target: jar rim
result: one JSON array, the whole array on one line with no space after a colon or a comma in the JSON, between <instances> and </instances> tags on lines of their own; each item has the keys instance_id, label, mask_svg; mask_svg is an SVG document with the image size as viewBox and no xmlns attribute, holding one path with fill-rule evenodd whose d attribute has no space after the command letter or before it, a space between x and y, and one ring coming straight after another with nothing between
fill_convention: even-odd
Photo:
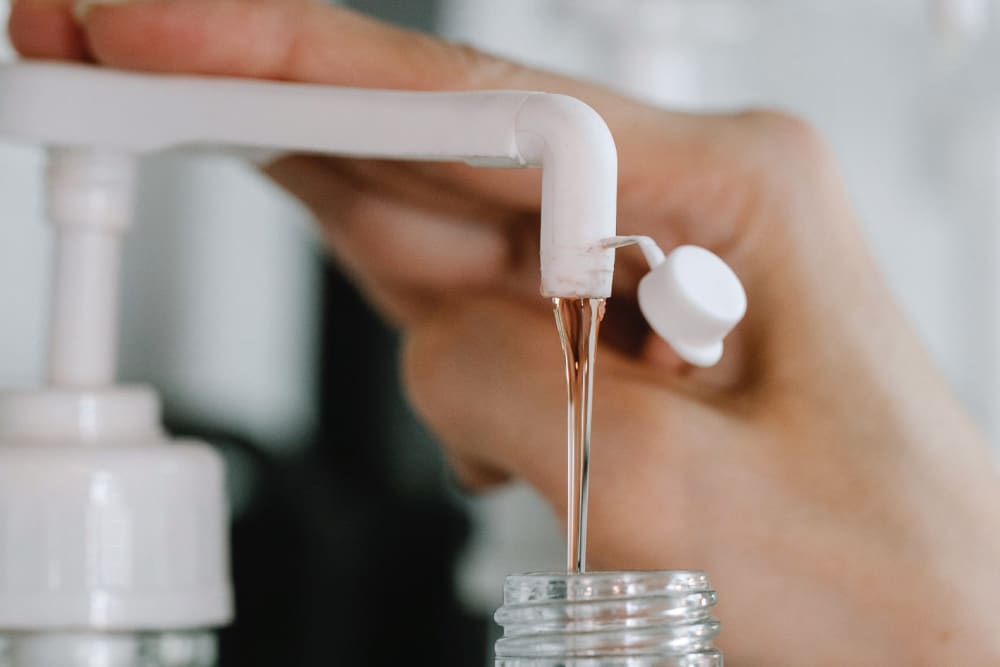
<instances>
[{"instance_id":1,"label":"jar rim","mask_svg":"<svg viewBox=\"0 0 1000 667\"><path fill-rule=\"evenodd\" d=\"M712 644L721 627L711 613L717 597L705 573L697 570L668 571L625 571L574 573L534 573L508 576L505 585L505 603L493 617L503 629L503 636L496 641L495 651L497 667L552 667L616 665L620 667L695 665L721 667L721 654Z\"/></svg>"},{"instance_id":2,"label":"jar rim","mask_svg":"<svg viewBox=\"0 0 1000 667\"><path fill-rule=\"evenodd\" d=\"M694 593L714 593L706 573L696 570L650 570L646 571L602 571L579 573L547 573L543 572L511 575L507 577L504 587L504 599L506 604L519 604L558 600L597 600L669 595L678 596Z\"/></svg>"}]
</instances>

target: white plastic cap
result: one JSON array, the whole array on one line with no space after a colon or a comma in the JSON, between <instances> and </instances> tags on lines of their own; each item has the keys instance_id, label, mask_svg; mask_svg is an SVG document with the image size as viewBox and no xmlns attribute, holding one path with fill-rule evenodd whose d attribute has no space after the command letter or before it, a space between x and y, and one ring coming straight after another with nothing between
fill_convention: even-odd
<instances>
[{"instance_id":1,"label":"white plastic cap","mask_svg":"<svg viewBox=\"0 0 1000 667\"><path fill-rule=\"evenodd\" d=\"M223 460L213 449L196 443L168 441L159 428L159 406L154 395L146 389L121 387L98 391L56 389L0 393L0 630L34 632L62 630L157 631L218 627L233 617L228 562L228 535ZM58 650L58 642L33 645L39 650ZM99 664L119 665L115 660ZM70 664L53 661L39 664Z\"/></svg>"},{"instance_id":2,"label":"white plastic cap","mask_svg":"<svg viewBox=\"0 0 1000 667\"><path fill-rule=\"evenodd\" d=\"M742 284L729 266L718 256L703 248L688 245L676 248L658 265L653 268L639 283L638 300L641 311L655 332L666 340L682 359L695 366L708 367L717 363L723 354L723 340L741 320L746 312L747 300Z\"/></svg>"}]
</instances>

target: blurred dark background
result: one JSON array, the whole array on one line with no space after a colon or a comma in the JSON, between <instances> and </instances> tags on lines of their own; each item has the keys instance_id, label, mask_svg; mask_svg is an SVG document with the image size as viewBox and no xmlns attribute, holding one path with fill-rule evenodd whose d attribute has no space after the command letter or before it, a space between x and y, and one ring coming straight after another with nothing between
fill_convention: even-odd
<instances>
[{"instance_id":1,"label":"blurred dark background","mask_svg":"<svg viewBox=\"0 0 1000 667\"><path fill-rule=\"evenodd\" d=\"M318 257L323 284L322 353L316 398L322 407L314 442L293 456L272 456L262 447L232 434L177 420L170 428L209 440L222 448L252 493L233 524L234 581L237 592L237 623L222 633L223 667L429 664L454 667L482 664L487 650L488 620L463 611L456 596L453 574L457 557L469 534L469 521L448 485L446 474L429 438L409 413L397 387L397 340L332 265ZM414 465L414 450L425 453L427 459ZM402 473L424 479L402 479Z\"/></svg>"}]
</instances>

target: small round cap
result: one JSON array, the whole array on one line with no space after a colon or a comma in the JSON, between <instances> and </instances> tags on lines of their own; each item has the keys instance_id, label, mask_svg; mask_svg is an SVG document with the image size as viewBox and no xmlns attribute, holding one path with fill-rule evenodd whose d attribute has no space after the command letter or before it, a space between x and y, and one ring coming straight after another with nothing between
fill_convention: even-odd
<instances>
[{"instance_id":1,"label":"small round cap","mask_svg":"<svg viewBox=\"0 0 1000 667\"><path fill-rule=\"evenodd\" d=\"M682 359L693 365L707 367L717 364L723 353L723 339L743 319L747 304L746 294L740 281L730 267L718 256L703 248L688 245L676 248L666 257L664 262L651 270L639 283L638 300L641 311L654 331L668 343Z\"/></svg>"}]
</instances>

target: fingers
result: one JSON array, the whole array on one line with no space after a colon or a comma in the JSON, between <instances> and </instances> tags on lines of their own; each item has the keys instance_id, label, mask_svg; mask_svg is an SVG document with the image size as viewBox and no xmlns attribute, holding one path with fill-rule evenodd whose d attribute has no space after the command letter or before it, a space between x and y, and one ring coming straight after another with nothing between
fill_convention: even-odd
<instances>
[{"instance_id":1,"label":"fingers","mask_svg":"<svg viewBox=\"0 0 1000 667\"><path fill-rule=\"evenodd\" d=\"M564 475L560 445L565 424L563 405L565 390L562 384L561 353L553 322L543 314L486 299L452 305L409 331L404 357L405 379L410 399L420 415L442 439L451 455L463 462L463 468L480 467L523 475L555 500Z\"/></svg>"},{"instance_id":2,"label":"fingers","mask_svg":"<svg viewBox=\"0 0 1000 667\"><path fill-rule=\"evenodd\" d=\"M566 516L566 391L560 346L552 316L512 301L481 298L450 305L410 330L404 356L405 380L411 403L440 439L466 486L488 487L510 476L524 479L538 490L560 516ZM714 469L720 457L727 457L740 471L756 450L746 439L746 428L717 403L693 398L700 389L688 381L651 368L602 346L596 359L589 542L594 567L659 568L704 560L706 554L692 553L683 536L694 530L711 531L720 517L706 515L704 509L717 503L716 494L724 494L731 479L720 478L718 488L705 488L691 483L691 470Z\"/></svg>"},{"instance_id":3,"label":"fingers","mask_svg":"<svg viewBox=\"0 0 1000 667\"><path fill-rule=\"evenodd\" d=\"M68 0L18 0L12 5L8 23L8 31L12 44L18 52L28 57L78 60L88 58L83 30L72 15L72 2Z\"/></svg>"},{"instance_id":4,"label":"fingers","mask_svg":"<svg viewBox=\"0 0 1000 667\"><path fill-rule=\"evenodd\" d=\"M528 221L506 219L511 215L445 189L427 187L413 174L392 165L299 156L282 159L268 168L270 176L293 192L324 222L323 233L328 245L351 276L393 322L404 325L431 312L441 296L457 289L470 293L489 292L537 297L537 237Z\"/></svg>"},{"instance_id":5,"label":"fingers","mask_svg":"<svg viewBox=\"0 0 1000 667\"><path fill-rule=\"evenodd\" d=\"M451 467L454 480L460 489L470 494L475 494L501 486L511 480L510 474L503 471L482 464L472 459L459 455L448 456L448 462Z\"/></svg>"},{"instance_id":6,"label":"fingers","mask_svg":"<svg viewBox=\"0 0 1000 667\"><path fill-rule=\"evenodd\" d=\"M566 392L562 356L552 315L511 301L481 298L452 304L410 329L404 357L406 387L413 405L465 471L492 471L524 478L543 493L558 511L565 511L566 469ZM613 470L631 469L630 456L654 466L678 454L653 444L658 440L689 445L700 420L676 378L653 372L604 347L596 360L597 375L594 414L595 470L595 493L605 494L605 508L611 494L621 503L644 502L630 496ZM684 419L673 419L682 412Z\"/></svg>"}]
</instances>

